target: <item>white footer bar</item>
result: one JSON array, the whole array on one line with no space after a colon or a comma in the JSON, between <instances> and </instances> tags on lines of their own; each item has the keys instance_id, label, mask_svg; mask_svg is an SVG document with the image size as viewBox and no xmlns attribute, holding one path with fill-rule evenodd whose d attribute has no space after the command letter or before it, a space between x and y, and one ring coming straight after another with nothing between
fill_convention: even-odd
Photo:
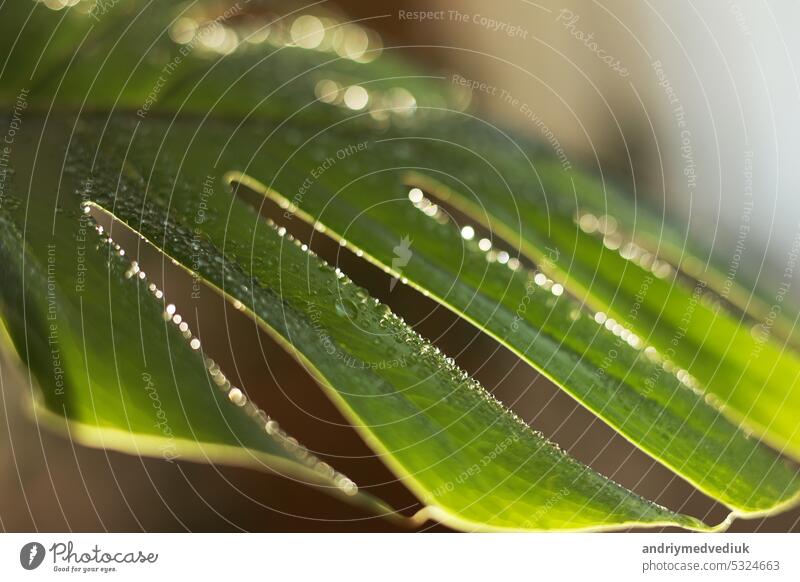
<instances>
[{"instance_id":1,"label":"white footer bar","mask_svg":"<svg viewBox=\"0 0 800 582\"><path fill-rule=\"evenodd\" d=\"M576 580L582 578L598 580L752 580L765 581L800 580L800 536L791 534L361 534L1 534L0 539L0 580L148 580L184 580L188 574L207 581L224 576L223 582L243 580L317 580L327 582L438 580L521 580Z\"/></svg>"}]
</instances>

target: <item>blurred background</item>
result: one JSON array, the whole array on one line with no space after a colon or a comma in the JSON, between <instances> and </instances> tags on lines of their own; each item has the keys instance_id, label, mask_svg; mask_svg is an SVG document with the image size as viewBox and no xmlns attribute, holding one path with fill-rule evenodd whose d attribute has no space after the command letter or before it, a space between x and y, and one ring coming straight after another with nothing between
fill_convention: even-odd
<instances>
[{"instance_id":1,"label":"blurred background","mask_svg":"<svg viewBox=\"0 0 800 582\"><path fill-rule=\"evenodd\" d=\"M734 246L744 239L742 265L766 292L783 274L783 264L800 234L800 164L800 89L794 60L800 58L800 40L792 33L800 18L800 5L786 1L568 1L386 0L382 2L340 2L338 7L348 19L363 21L382 36L383 42L429 70L484 81L531 105L538 121L498 96L473 94L474 112L538 138L563 152L571 164L598 172L630 194L632 203L649 205L696 240L723 266L730 262ZM280 478L245 470L148 459L84 448L39 429L23 412L31 378L5 354L2 360L0 421L7 436L0 437L0 528L7 531L53 530L172 531L393 531L393 527L315 491ZM389 293L388 276L336 246L322 241L315 250L385 302L531 424L583 462L644 496L711 522L721 522L727 511L637 450L495 342L404 285ZM200 331L204 347L230 378L311 450L369 490L411 513L418 506L412 495L377 460L304 371L252 323L207 289L193 311L184 309L192 328ZM177 306L190 297L192 281L153 252L139 261ZM800 509L776 517L736 522L731 531L800 531ZM445 11L444 19L419 21L401 17L401 11ZM509 25L495 31L474 15ZM448 11L470 15L465 23ZM445 530L429 523L421 529ZM797 303L796 281L790 294Z\"/></svg>"}]
</instances>

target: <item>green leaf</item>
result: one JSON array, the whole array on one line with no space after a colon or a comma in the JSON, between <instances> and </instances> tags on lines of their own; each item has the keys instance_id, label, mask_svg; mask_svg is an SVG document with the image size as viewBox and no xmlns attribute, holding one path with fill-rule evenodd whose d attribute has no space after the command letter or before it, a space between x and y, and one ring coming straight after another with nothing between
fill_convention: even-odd
<instances>
[{"instance_id":1,"label":"green leaf","mask_svg":"<svg viewBox=\"0 0 800 582\"><path fill-rule=\"evenodd\" d=\"M221 171L213 171L213 161L220 152L208 146L234 127L215 123L202 127L176 120L169 129L159 123L140 125L113 123L102 138L89 126L81 129L80 144L98 144L105 154L92 171L88 163L94 152L77 147L67 164L80 174L91 172L95 193L92 200L187 268L194 270L229 299L240 301L262 326L313 374L365 440L426 505L425 514L457 528L487 530L523 529L540 530L606 529L638 525L672 524L694 529L708 529L700 522L645 501L567 456L513 415L441 353L339 271L326 265L295 240L288 239L225 190ZM180 163L154 154L153 142L162 139L164 151L182 151ZM203 224L190 222L202 203Z\"/></svg>"},{"instance_id":2,"label":"green leaf","mask_svg":"<svg viewBox=\"0 0 800 582\"><path fill-rule=\"evenodd\" d=\"M437 167L437 179L443 174L459 175L459 189L449 187L439 193L478 223L491 225L492 230L537 263L541 269L594 309L603 312L641 337L646 344L654 347L677 368L684 370L721 410L734 420L740 421L777 448L798 457L800 453L800 434L796 420L800 414L800 359L794 351L772 335L770 318L754 329L723 309L708 304L707 285L703 280L687 286L673 269L650 263L646 267L607 247L603 239L583 231L562 212L548 212L546 201L570 199L575 210L574 190L565 186L569 176L536 171L542 182L527 180L519 170L510 174L511 163L506 159L504 173L492 175L491 171L453 174L459 168L475 166L483 155L489 164L498 162L500 146L484 141L473 145L475 153L449 149L445 154L435 141L415 150L420 159L438 156L446 161ZM449 177L440 182L453 182Z\"/></svg>"},{"instance_id":3,"label":"green leaf","mask_svg":"<svg viewBox=\"0 0 800 582\"><path fill-rule=\"evenodd\" d=\"M316 164L309 153L322 148L332 159L349 144L327 128L308 128L313 135L287 163L274 139L263 146L261 155L249 163L250 176L233 174L228 177L268 196L284 208L290 208L309 223L324 227L324 232L393 273L487 331L634 443L709 495L727 504L739 514L759 514L796 501L800 492L798 470L733 424L648 352L639 338L617 327L615 333L560 289L543 275L499 263L478 248L478 241L463 242L456 224L441 224L444 212L428 217L409 202L403 182L403 170L391 170L397 144L380 139L369 143L363 153L320 173L318 180L293 201L278 192L303 192L304 169ZM261 143L261 133L239 132L229 155L232 164ZM407 258L398 264L398 244L411 240ZM270 181L269 188L251 175ZM430 208L424 200L418 206Z\"/></svg>"},{"instance_id":4,"label":"green leaf","mask_svg":"<svg viewBox=\"0 0 800 582\"><path fill-rule=\"evenodd\" d=\"M25 197L18 177L32 171L30 154L36 152L47 159L64 159L64 144L60 142L61 133L50 129L47 141L37 146L20 136L14 148L17 175L3 183L7 193L0 216L0 308L7 335L21 361L33 371L39 388L32 394L33 416L40 422L84 444L166 459L238 465L272 472L310 484L372 512L402 522L406 520L368 493L360 492L353 482L307 451L228 380L216 364L201 352L199 339L173 322L174 308L107 233L98 232L94 221L81 209L81 199L92 196L92 181L73 181L68 173L33 172L30 189ZM25 136L36 135L42 128L28 118Z\"/></svg>"}]
</instances>

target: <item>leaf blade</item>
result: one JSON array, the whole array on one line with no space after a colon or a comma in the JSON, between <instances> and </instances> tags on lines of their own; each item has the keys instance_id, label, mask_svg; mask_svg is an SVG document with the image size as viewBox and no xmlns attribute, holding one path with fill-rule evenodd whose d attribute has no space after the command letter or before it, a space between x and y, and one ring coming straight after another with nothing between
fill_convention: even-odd
<instances>
[{"instance_id":1,"label":"leaf blade","mask_svg":"<svg viewBox=\"0 0 800 582\"><path fill-rule=\"evenodd\" d=\"M194 246L199 245L203 259L192 267L220 290L248 306L269 333L283 341L293 355L310 366L312 371L367 441L428 505L440 508L438 515L459 515L453 523L475 523L489 529L585 529L626 527L633 523L657 525L671 523L693 528L707 528L695 519L669 512L637 497L570 459L509 413L394 316L374 303L358 288L295 244L287 241L228 193L216 191L207 201L201 240L192 242L191 231L182 220L198 203L198 188L211 170L216 152L205 146L218 125L189 143L196 128L174 124L167 137L172 151L178 141L186 155L178 167L168 160L154 159L149 137L164 135L159 125L141 126L135 138L141 145L127 151L125 164L148 169L147 204L143 204L144 182L128 180L120 169L102 169L103 187L95 201L185 265L191 264ZM121 125L103 145L107 162L131 134ZM453 481L498 447L502 454L459 484ZM123 196L115 196L113 184L121 175ZM542 516L536 512L549 501L557 507ZM559 498L559 491L567 487L569 494ZM172 210L160 205L163 198Z\"/></svg>"},{"instance_id":2,"label":"leaf blade","mask_svg":"<svg viewBox=\"0 0 800 582\"><path fill-rule=\"evenodd\" d=\"M299 205L299 216L308 223L322 225L327 234L350 245L353 251L362 251L383 269L391 269L396 257L396 244L405 237L415 241L415 256L398 272L427 294L486 331L548 377L629 440L712 497L724 502L741 514L757 514L797 502L800 485L796 469L785 464L777 455L755 442L680 381L582 312L581 305L565 297L556 297L534 283L533 277L486 261L474 242L463 247L456 228L436 224L402 200L401 180L362 178L370 173L362 164L324 172L315 188L308 189ZM298 192L300 169L313 163L299 155L295 165L284 166L283 172L253 164L251 170L272 177L272 188L241 176L236 179L284 206L294 208L292 200L280 195L275 189ZM387 160L374 147L369 153L377 168ZM328 151L336 151L336 145L327 144Z\"/></svg>"}]
</instances>

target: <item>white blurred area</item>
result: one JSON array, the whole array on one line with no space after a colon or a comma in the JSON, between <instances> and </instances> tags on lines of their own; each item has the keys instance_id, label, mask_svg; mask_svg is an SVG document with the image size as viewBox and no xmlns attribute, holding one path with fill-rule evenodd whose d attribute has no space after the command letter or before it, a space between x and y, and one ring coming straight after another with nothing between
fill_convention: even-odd
<instances>
[{"instance_id":1,"label":"white blurred area","mask_svg":"<svg viewBox=\"0 0 800 582\"><path fill-rule=\"evenodd\" d=\"M508 90L527 104L544 120L572 159L606 171L636 178L623 186L685 226L725 261L740 235L740 225L750 225L745 237L747 262L757 269L765 254L774 272L782 272L800 229L800 87L797 68L800 63L800 41L795 32L800 20L800 5L791 0L759 1L610 0L562 2L515 0L487 3L479 0L437 1L440 8L481 15L521 26L529 33L524 39L472 23L441 22L437 43L482 52L459 55L461 48L453 49L452 65L467 75ZM543 132L505 101L485 95L481 107L516 127ZM600 59L620 61L613 67Z\"/></svg>"}]
</instances>

